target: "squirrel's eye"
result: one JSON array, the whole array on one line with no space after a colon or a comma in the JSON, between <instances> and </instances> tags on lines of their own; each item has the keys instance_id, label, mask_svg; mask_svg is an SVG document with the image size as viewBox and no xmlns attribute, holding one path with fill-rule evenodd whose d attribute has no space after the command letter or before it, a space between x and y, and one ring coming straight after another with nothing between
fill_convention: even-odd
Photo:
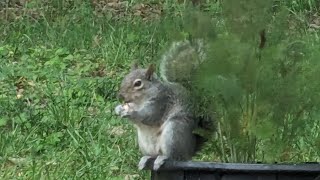
<instances>
[{"instance_id":1,"label":"squirrel's eye","mask_svg":"<svg viewBox=\"0 0 320 180\"><path fill-rule=\"evenodd\" d=\"M133 85L134 85L135 88L141 88L142 86L142 81L140 79L136 79L138 80L135 80Z\"/></svg>"},{"instance_id":2,"label":"squirrel's eye","mask_svg":"<svg viewBox=\"0 0 320 180\"><path fill-rule=\"evenodd\" d=\"M141 81L136 81L134 84L135 87L139 87L141 85Z\"/></svg>"}]
</instances>

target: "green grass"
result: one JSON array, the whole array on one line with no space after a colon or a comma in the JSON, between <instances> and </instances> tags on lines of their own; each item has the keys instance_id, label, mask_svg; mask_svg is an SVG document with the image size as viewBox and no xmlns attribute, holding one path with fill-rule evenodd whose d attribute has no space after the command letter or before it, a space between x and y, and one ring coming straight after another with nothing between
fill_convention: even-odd
<instances>
[{"instance_id":1,"label":"green grass","mask_svg":"<svg viewBox=\"0 0 320 180\"><path fill-rule=\"evenodd\" d=\"M114 106L118 103L116 97L118 86L122 78L128 71L133 60L145 65L156 61L172 40L182 38L186 32L194 30L195 34L199 33L188 21L183 14L185 6L167 2L163 3L164 15L159 20L145 21L129 13L118 20L111 18L107 15L101 16L94 15L93 9L89 4L78 1L67 3L63 1L57 0L47 4L42 4L37 1L31 1L27 8L37 9L38 17L32 19L28 14L19 19L0 22L0 158L0 179L146 179L150 176L148 172L137 170L137 163L140 157L136 141L135 129L126 120L118 118L113 114ZM277 151L277 145L273 145L274 157L268 159L280 161L314 161L319 160L319 115L306 120L313 121L307 124L309 130L308 141L302 137L296 147L290 150L287 158L282 156L286 150L281 149ZM319 32L310 32L306 30L306 17L317 8L316 1L285 3L279 1L279 6L288 8L296 21L303 20L303 26L293 29L294 33L306 38L307 47L313 52L319 45ZM221 161L235 161L243 158L238 157L229 158L237 145L229 136L218 136L210 141L202 152L196 156L194 160ZM219 1L208 3L204 9L212 18L219 33L227 35ZM280 34L285 32L280 32L269 36L275 40L279 39ZM270 142L262 142L255 144L261 149ZM255 160L263 160L260 150ZM10 158L17 158L24 162L18 162ZM129 6L133 6L135 2L129 2ZM225 132L223 128L219 131Z\"/></svg>"}]
</instances>

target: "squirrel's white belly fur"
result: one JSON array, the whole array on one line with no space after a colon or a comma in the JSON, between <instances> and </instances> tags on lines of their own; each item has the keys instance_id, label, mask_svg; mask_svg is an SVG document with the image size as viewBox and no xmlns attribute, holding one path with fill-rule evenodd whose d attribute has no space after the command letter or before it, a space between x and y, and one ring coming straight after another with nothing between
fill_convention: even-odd
<instances>
[{"instance_id":1,"label":"squirrel's white belly fur","mask_svg":"<svg viewBox=\"0 0 320 180\"><path fill-rule=\"evenodd\" d=\"M138 141L139 147L141 151L144 155L152 156L156 156L159 155L160 151L160 145L159 143L160 139L160 135L161 131L159 127L153 127L141 125L137 126L136 126L138 133Z\"/></svg>"},{"instance_id":2,"label":"squirrel's white belly fur","mask_svg":"<svg viewBox=\"0 0 320 180\"><path fill-rule=\"evenodd\" d=\"M169 122L171 121L166 121L159 127L152 127L140 124L136 126L136 127L138 131L138 141L139 147L141 151L144 155L153 156L153 157L169 153L167 148L166 146L167 144L171 144L174 142L171 142L173 137L172 138L173 134L172 135L173 128L172 123Z\"/></svg>"}]
</instances>

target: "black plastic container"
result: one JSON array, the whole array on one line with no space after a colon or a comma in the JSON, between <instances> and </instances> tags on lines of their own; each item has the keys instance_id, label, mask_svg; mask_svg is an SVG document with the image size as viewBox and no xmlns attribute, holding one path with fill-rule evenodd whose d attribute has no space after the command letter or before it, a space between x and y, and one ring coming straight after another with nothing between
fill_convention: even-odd
<instances>
[{"instance_id":1,"label":"black plastic container","mask_svg":"<svg viewBox=\"0 0 320 180\"><path fill-rule=\"evenodd\" d=\"M152 170L152 162L149 163L147 169L151 170L151 180L320 180L320 163L287 164L254 164L232 163L220 163L198 162L186 162L168 161L157 171Z\"/></svg>"}]
</instances>

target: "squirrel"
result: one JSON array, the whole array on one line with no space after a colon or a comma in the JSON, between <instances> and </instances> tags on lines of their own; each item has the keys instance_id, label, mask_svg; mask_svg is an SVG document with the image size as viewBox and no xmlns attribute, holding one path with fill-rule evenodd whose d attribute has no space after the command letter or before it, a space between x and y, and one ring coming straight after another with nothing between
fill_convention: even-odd
<instances>
[{"instance_id":1,"label":"squirrel","mask_svg":"<svg viewBox=\"0 0 320 180\"><path fill-rule=\"evenodd\" d=\"M206 56L204 50L204 42L200 39L192 41L188 40L174 42L167 52L164 53L160 62L160 77L155 72L155 66L153 63L146 68L139 68L137 64L133 64L130 71L124 78L120 86L118 97L126 103L115 106L115 113L121 117L127 119L133 123L137 129L138 143L140 150L144 156L140 160L138 167L141 170L145 168L150 160L155 158L153 165L153 170L158 170L168 159L181 161L186 160L191 160L192 158L200 148L205 140L204 138L194 133L194 129L209 129L210 123L205 123L204 119L196 117L190 109L188 97L190 94L185 86L184 88L182 81L188 80L194 70L202 63Z\"/></svg>"}]
</instances>

